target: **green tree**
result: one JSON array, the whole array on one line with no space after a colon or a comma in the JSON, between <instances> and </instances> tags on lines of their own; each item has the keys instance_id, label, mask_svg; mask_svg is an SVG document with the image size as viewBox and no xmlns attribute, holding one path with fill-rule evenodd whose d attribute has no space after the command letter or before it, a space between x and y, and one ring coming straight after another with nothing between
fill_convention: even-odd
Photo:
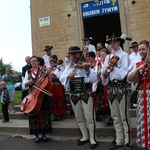
<instances>
[{"instance_id":1,"label":"green tree","mask_svg":"<svg viewBox=\"0 0 150 150\"><path fill-rule=\"evenodd\" d=\"M1 75L5 74L5 70L8 66L9 67L12 69L12 65L10 64L5 64L3 63L3 59L1 57L0 62L0 71Z\"/></svg>"},{"instance_id":2,"label":"green tree","mask_svg":"<svg viewBox=\"0 0 150 150\"><path fill-rule=\"evenodd\" d=\"M1 57L0 62L0 75L4 75L5 73L6 68L9 67L13 70L13 68L11 64L12 63L6 64L3 63L3 59ZM15 79L15 82L19 82L17 81L21 82L21 75L22 77L21 72L18 72L14 70L18 75L19 76L18 79Z\"/></svg>"}]
</instances>

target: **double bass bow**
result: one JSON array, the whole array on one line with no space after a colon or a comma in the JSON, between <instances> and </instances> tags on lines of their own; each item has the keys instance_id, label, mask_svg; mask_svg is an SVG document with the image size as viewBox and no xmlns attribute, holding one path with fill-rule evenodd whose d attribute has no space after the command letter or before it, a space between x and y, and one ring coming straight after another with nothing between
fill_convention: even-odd
<instances>
[{"instance_id":1,"label":"double bass bow","mask_svg":"<svg viewBox=\"0 0 150 150\"><path fill-rule=\"evenodd\" d=\"M42 103L43 96L46 94L50 96L51 96L51 93L49 91L52 85L52 84L48 77L47 78L47 74L44 75L44 76L37 79L37 80L31 89L29 93L23 100L20 106L21 111L25 112L23 113L30 115L28 116L33 116L37 114L40 110Z\"/></svg>"}]
</instances>

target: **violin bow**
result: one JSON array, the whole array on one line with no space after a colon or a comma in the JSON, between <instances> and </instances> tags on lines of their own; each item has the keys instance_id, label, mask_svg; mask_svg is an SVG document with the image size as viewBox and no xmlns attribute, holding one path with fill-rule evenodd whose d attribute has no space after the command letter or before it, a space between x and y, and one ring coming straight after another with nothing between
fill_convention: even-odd
<instances>
[{"instance_id":1,"label":"violin bow","mask_svg":"<svg viewBox=\"0 0 150 150\"><path fill-rule=\"evenodd\" d=\"M148 51L146 56L145 63L150 62L149 54L150 50L150 38L149 40L148 43L149 41L148 47Z\"/></svg>"}]
</instances>

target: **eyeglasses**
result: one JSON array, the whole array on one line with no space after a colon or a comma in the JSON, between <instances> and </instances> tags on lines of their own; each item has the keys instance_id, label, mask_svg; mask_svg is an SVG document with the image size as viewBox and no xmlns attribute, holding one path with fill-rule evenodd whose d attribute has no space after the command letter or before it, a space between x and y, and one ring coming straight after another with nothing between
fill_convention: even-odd
<instances>
[{"instance_id":1,"label":"eyeglasses","mask_svg":"<svg viewBox=\"0 0 150 150\"><path fill-rule=\"evenodd\" d=\"M32 62L31 60L31 64L33 62L37 62L37 60L33 60Z\"/></svg>"}]
</instances>

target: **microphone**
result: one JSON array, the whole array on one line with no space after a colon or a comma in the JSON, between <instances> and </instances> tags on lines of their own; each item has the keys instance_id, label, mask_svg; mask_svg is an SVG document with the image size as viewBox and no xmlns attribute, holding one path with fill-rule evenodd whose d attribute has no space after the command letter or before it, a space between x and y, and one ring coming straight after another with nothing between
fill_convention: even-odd
<instances>
[{"instance_id":1,"label":"microphone","mask_svg":"<svg viewBox=\"0 0 150 150\"><path fill-rule=\"evenodd\" d=\"M130 37L124 34L123 35L122 33L121 38L125 40L132 41L132 37Z\"/></svg>"}]
</instances>

